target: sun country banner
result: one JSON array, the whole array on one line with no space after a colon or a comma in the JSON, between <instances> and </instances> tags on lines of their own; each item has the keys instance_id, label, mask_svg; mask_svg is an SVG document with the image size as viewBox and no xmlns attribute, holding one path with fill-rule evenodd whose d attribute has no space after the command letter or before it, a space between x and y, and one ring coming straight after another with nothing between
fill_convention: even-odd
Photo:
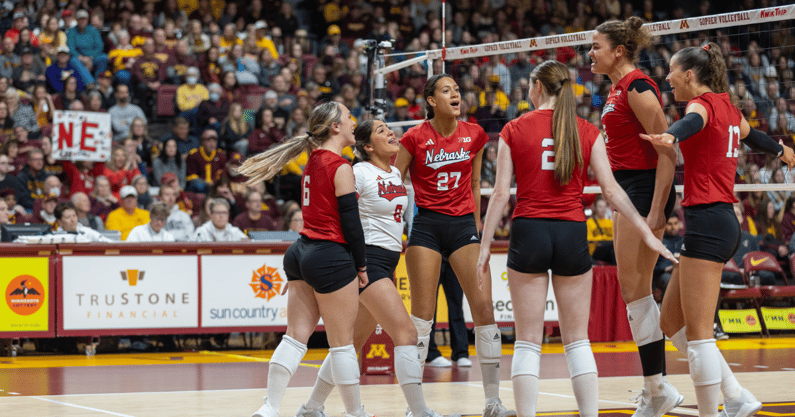
<instances>
[{"instance_id":1,"label":"sun country banner","mask_svg":"<svg viewBox=\"0 0 795 417\"><path fill-rule=\"evenodd\" d=\"M53 155L55 159L62 160L105 161L109 159L112 138L111 117L108 113L72 111L55 111L53 118Z\"/></svg>"}]
</instances>

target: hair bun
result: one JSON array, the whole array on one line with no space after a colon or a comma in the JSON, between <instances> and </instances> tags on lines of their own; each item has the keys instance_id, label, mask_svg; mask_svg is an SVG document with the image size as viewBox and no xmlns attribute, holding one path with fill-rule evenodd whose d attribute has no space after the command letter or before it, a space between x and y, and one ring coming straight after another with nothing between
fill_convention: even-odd
<instances>
[{"instance_id":1,"label":"hair bun","mask_svg":"<svg viewBox=\"0 0 795 417\"><path fill-rule=\"evenodd\" d=\"M628 28L634 31L638 30L642 27L643 23L643 22L639 17L635 16L630 16L626 21Z\"/></svg>"}]
</instances>

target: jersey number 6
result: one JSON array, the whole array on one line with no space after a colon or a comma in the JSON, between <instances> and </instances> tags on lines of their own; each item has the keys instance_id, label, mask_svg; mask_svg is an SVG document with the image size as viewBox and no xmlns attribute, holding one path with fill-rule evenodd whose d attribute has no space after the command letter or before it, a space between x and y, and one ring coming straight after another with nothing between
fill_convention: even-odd
<instances>
[{"instance_id":1,"label":"jersey number 6","mask_svg":"<svg viewBox=\"0 0 795 417\"><path fill-rule=\"evenodd\" d=\"M302 205L305 206L309 206L310 202L309 188L310 180L310 176L306 175L303 180L302 189Z\"/></svg>"}]
</instances>

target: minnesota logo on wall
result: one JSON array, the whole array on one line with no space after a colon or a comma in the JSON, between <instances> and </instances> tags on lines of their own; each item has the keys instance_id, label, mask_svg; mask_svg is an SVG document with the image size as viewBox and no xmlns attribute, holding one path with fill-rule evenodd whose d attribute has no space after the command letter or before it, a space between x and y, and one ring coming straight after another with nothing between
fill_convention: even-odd
<instances>
[{"instance_id":1,"label":"minnesota logo on wall","mask_svg":"<svg viewBox=\"0 0 795 417\"><path fill-rule=\"evenodd\" d=\"M277 268L269 267L266 263L263 266L253 272L250 285L255 294L255 297L268 300L280 294L284 282L279 273Z\"/></svg>"}]
</instances>

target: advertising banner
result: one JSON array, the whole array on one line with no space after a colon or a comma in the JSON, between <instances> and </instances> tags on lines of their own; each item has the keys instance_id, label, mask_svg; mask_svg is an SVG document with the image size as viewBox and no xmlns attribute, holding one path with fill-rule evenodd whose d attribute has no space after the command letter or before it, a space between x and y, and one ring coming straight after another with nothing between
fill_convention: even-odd
<instances>
[{"instance_id":1,"label":"advertising banner","mask_svg":"<svg viewBox=\"0 0 795 417\"><path fill-rule=\"evenodd\" d=\"M0 332L47 332L49 328L49 259L45 257L21 257L17 258L3 258L0 270L0 287L4 292L4 300L0 305Z\"/></svg>"},{"instance_id":2,"label":"advertising banner","mask_svg":"<svg viewBox=\"0 0 795 417\"><path fill-rule=\"evenodd\" d=\"M198 261L195 255L181 256L63 256L63 279L62 298L64 330L124 329L152 329L198 327Z\"/></svg>"},{"instance_id":3,"label":"advertising banner","mask_svg":"<svg viewBox=\"0 0 795 417\"><path fill-rule=\"evenodd\" d=\"M214 255L201 257L202 279L202 298L201 319L202 327L246 327L269 326L287 326L286 310L287 304L287 294L281 294L288 279L282 269L283 255Z\"/></svg>"},{"instance_id":4,"label":"advertising banner","mask_svg":"<svg viewBox=\"0 0 795 417\"><path fill-rule=\"evenodd\" d=\"M724 332L729 333L746 333L761 332L761 325L756 310L752 309L738 310L727 310L721 309L719 312L719 316Z\"/></svg>"},{"instance_id":5,"label":"advertising banner","mask_svg":"<svg viewBox=\"0 0 795 417\"><path fill-rule=\"evenodd\" d=\"M490 263L491 269L491 275L492 295L495 319L498 322L514 322L513 305L508 284L507 269L507 254L492 254ZM410 312L411 298L409 284L405 263L405 256L401 255L400 263L396 269L396 277L397 287L406 307ZM557 306L553 290L550 283L545 306L544 321L558 321ZM440 288L437 312L437 322L447 322L447 306L443 292ZM473 323L470 309L465 296L463 305L466 322Z\"/></svg>"},{"instance_id":6,"label":"advertising banner","mask_svg":"<svg viewBox=\"0 0 795 417\"><path fill-rule=\"evenodd\" d=\"M769 331L770 330L795 330L795 308L784 308L763 307L761 308L765 323Z\"/></svg>"},{"instance_id":7,"label":"advertising banner","mask_svg":"<svg viewBox=\"0 0 795 417\"><path fill-rule=\"evenodd\" d=\"M112 139L111 116L107 113L70 111L55 111L53 118L53 157L58 160L64 160L105 161L109 159Z\"/></svg>"}]
</instances>

